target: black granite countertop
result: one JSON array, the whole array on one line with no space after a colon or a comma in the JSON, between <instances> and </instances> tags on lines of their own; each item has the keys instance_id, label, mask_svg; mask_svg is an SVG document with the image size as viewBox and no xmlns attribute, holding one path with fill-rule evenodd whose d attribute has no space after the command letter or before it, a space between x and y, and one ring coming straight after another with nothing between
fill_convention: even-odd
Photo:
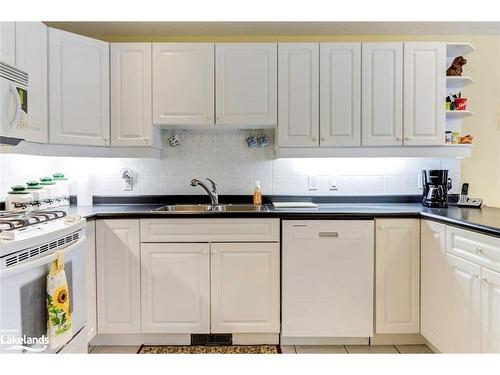
<instances>
[{"instance_id":1,"label":"black granite countertop","mask_svg":"<svg viewBox=\"0 0 500 375\"><path fill-rule=\"evenodd\" d=\"M432 208L424 207L419 203L404 202L398 203L375 202L359 203L342 203L338 202L328 203L318 202L319 208L298 208L276 209L270 203L266 203L267 211L251 212L175 212L153 211L164 204L152 203L133 203L95 204L91 206L71 206L67 209L69 214L79 214L88 219L133 218L220 218L224 217L233 218L268 217L287 219L369 219L380 217L388 218L421 217L481 232L486 234L500 237L500 208L484 206L480 209L476 208L461 208L454 206L447 208Z\"/></svg>"}]
</instances>

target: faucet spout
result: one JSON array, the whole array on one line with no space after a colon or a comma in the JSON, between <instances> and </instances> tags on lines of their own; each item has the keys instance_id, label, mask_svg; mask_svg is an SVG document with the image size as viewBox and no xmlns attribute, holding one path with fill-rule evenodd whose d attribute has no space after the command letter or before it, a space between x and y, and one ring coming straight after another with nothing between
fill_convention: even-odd
<instances>
[{"instance_id":1,"label":"faucet spout","mask_svg":"<svg viewBox=\"0 0 500 375\"><path fill-rule=\"evenodd\" d=\"M191 186L195 187L199 186L204 189L208 196L210 197L212 206L213 205L217 205L218 204L218 200L217 185L214 181L208 178L206 178L211 184L211 188L208 187L206 183L197 179L192 179L191 182Z\"/></svg>"}]
</instances>

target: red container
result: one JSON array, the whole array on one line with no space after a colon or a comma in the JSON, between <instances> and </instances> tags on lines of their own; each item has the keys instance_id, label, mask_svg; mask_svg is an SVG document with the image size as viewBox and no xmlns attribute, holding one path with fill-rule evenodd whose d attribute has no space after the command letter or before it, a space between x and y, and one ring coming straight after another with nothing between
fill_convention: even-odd
<instances>
[{"instance_id":1,"label":"red container","mask_svg":"<svg viewBox=\"0 0 500 375\"><path fill-rule=\"evenodd\" d=\"M455 110L466 110L466 108L467 98L456 98L454 102L455 106Z\"/></svg>"}]
</instances>

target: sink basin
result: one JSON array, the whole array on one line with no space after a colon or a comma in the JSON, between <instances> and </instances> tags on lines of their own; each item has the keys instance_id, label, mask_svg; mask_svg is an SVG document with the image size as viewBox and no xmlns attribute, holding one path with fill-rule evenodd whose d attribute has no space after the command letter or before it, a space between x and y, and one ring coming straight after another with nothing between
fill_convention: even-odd
<instances>
[{"instance_id":1,"label":"sink basin","mask_svg":"<svg viewBox=\"0 0 500 375\"><path fill-rule=\"evenodd\" d=\"M250 204L221 204L217 205L203 204L194 205L182 204L176 205L169 205L163 206L152 211L177 212L263 212L268 211L267 207L263 206L259 206Z\"/></svg>"}]
</instances>

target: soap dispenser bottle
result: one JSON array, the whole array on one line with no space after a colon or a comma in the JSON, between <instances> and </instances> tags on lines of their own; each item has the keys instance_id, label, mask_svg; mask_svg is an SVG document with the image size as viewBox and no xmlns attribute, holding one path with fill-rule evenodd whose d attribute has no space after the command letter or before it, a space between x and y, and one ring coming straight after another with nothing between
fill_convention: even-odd
<instances>
[{"instance_id":1,"label":"soap dispenser bottle","mask_svg":"<svg viewBox=\"0 0 500 375\"><path fill-rule=\"evenodd\" d=\"M262 196L261 187L259 181L256 181L253 194L253 204L256 205L261 205L262 203Z\"/></svg>"}]
</instances>

